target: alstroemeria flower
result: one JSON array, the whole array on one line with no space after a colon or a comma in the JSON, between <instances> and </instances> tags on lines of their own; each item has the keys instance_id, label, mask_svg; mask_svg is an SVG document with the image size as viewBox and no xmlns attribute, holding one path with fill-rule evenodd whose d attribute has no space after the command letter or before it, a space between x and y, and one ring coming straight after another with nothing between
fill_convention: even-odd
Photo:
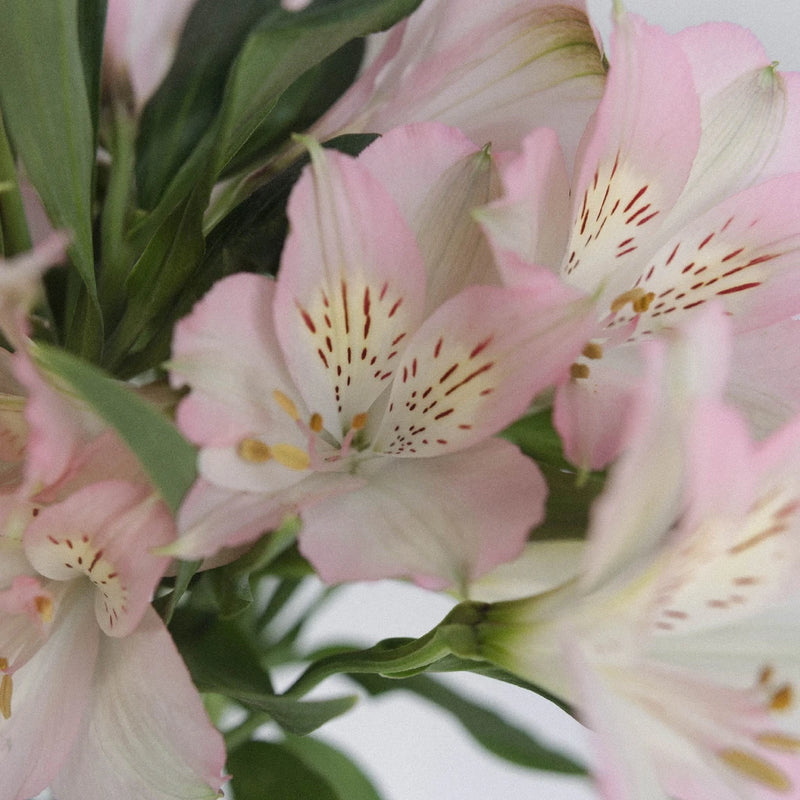
<instances>
[{"instance_id":1,"label":"alstroemeria flower","mask_svg":"<svg viewBox=\"0 0 800 800\"><path fill-rule=\"evenodd\" d=\"M185 22L196 0L171 0L167 3L156 0L108 0L104 37L103 78L105 83L123 97L129 93L138 113L163 80L174 58Z\"/></svg>"},{"instance_id":2,"label":"alstroemeria flower","mask_svg":"<svg viewBox=\"0 0 800 800\"><path fill-rule=\"evenodd\" d=\"M632 15L619 12L614 33L611 64L605 95L580 147L572 189L552 132L538 130L526 140L523 155L504 170L505 198L480 213L495 246L503 274L509 285L524 285L539 265L558 272L566 283L599 294L597 327L594 338L556 398L555 419L570 458L581 466L599 468L620 452L620 433L641 369L629 344L675 326L711 299L720 300L733 317L736 331L733 391L742 397L763 434L775 428L798 403L799 384L787 385L786 373L800 374L793 366L797 326L784 323L800 309L800 284L794 271L800 239L796 210L800 201L800 147L796 74L778 74L751 33L732 24L709 24L672 36ZM775 363L788 357L782 369L760 370L759 358L766 349Z\"/></svg>"},{"instance_id":3,"label":"alstroemeria flower","mask_svg":"<svg viewBox=\"0 0 800 800\"><path fill-rule=\"evenodd\" d=\"M796 647L800 624L796 576L800 558L800 418L761 444L753 443L740 416L713 398L712 386L688 398L679 383L688 379L672 362L666 376L673 392L656 391L638 408L630 447L613 468L605 493L595 504L587 547L578 576L557 589L538 596L491 605L477 631L481 655L567 700L598 736L597 780L607 800L730 800L762 800L796 796L800 785L800 719L794 712L794 687L800 676L800 660ZM694 331L681 358L696 370L704 339ZM658 361L661 343L651 342L650 356Z\"/></svg>"},{"instance_id":4,"label":"alstroemeria flower","mask_svg":"<svg viewBox=\"0 0 800 800\"><path fill-rule=\"evenodd\" d=\"M366 131L384 133L397 126L413 122L438 121L460 128L474 141L500 148L516 147L533 126L547 125L557 129L567 152L573 154L583 127L602 93L605 71L583 0L555 3L550 0L502 0L489 5L465 0L426 0L409 18L393 28L375 59L351 88L311 130L317 138L324 139L341 133Z\"/></svg>"},{"instance_id":5,"label":"alstroemeria flower","mask_svg":"<svg viewBox=\"0 0 800 800\"><path fill-rule=\"evenodd\" d=\"M405 575L431 587L460 583L517 554L531 526L541 519L545 487L537 468L511 444L489 438L523 412L533 394L559 377L585 340L587 301L549 279L537 290L466 286L451 253L460 240L443 249L428 227L435 197L441 216L463 230L448 205L453 204L469 219L459 191L442 192L457 177L471 174L486 154L474 146L465 156L463 136L440 126L428 126L416 152L400 148L423 130L411 127L376 142L361 161L310 145L312 162L289 197L290 228L277 281L245 273L220 281L176 329L171 367L174 385L190 384L192 391L178 408L178 426L200 446L199 479L178 519L183 532L172 553L196 558L251 539L277 525L288 510L300 510L303 522L299 546L326 581ZM391 194L371 170L405 176ZM470 275L485 275L489 267L472 264ZM426 183L416 159L428 170Z\"/></svg>"}]
</instances>

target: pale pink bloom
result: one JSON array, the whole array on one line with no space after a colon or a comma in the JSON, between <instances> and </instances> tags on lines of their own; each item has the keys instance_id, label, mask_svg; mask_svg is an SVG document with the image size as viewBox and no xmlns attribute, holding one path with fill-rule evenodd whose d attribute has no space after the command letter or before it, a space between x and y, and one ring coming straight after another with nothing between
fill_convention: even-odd
<instances>
[{"instance_id":1,"label":"pale pink bloom","mask_svg":"<svg viewBox=\"0 0 800 800\"><path fill-rule=\"evenodd\" d=\"M503 149L516 147L533 126L546 125L557 129L567 153L574 153L577 141L602 92L605 71L583 0L554 3L549 0L497 0L488 3L471 0L425 0L414 14L390 30L379 53L357 81L311 131L317 138L326 139L341 133L365 131L383 133L399 125L424 121L439 121L462 129L471 140Z\"/></svg>"},{"instance_id":2,"label":"pale pink bloom","mask_svg":"<svg viewBox=\"0 0 800 800\"><path fill-rule=\"evenodd\" d=\"M158 87L167 73L175 55L186 20L196 0L108 0L104 41L103 78L108 85L124 87L123 94L131 91L135 108L138 112Z\"/></svg>"},{"instance_id":3,"label":"pale pink bloom","mask_svg":"<svg viewBox=\"0 0 800 800\"><path fill-rule=\"evenodd\" d=\"M800 602L795 579L800 561L800 418L761 444L753 443L739 415L713 397L721 390L715 377L701 387L705 330L698 327L672 351L664 371L662 342L649 342L648 398L641 401L632 419L631 444L612 470L607 488L593 508L589 538L578 576L552 592L492 606L477 631L482 655L564 699L597 734L596 774L603 797L609 800L761 800L796 796L800 785L800 721L793 706L793 691L800 674L797 644ZM724 328L722 316L711 320L718 332Z\"/></svg>"},{"instance_id":4,"label":"pale pink bloom","mask_svg":"<svg viewBox=\"0 0 800 800\"><path fill-rule=\"evenodd\" d=\"M406 575L428 586L459 584L516 555L543 512L545 485L534 464L506 442L489 438L522 413L535 392L557 380L585 339L589 303L549 278L536 289L507 290L490 285L463 285L496 278L490 258L472 260L473 252L462 253L464 274L458 272L461 234L471 243L470 200L486 189L485 154L448 127L429 124L396 131L377 141L357 160L311 145L312 165L299 180L288 205L290 228L277 281L250 274L235 275L218 283L176 329L171 367L174 385L193 389L177 410L178 427L200 447L199 480L178 518L183 534L171 552L194 559L252 539L277 525L289 510L301 513L300 548L326 581Z\"/></svg>"},{"instance_id":5,"label":"pale pink bloom","mask_svg":"<svg viewBox=\"0 0 800 800\"><path fill-rule=\"evenodd\" d=\"M741 397L760 435L776 428L800 403L795 369L797 326L787 322L800 308L800 282L794 277L800 233L796 210L800 202L800 136L797 74L778 74L751 33L731 24L708 24L673 36L621 12L616 20L609 77L603 100L581 143L571 187L553 132L537 129L525 141L522 155L504 170L505 198L480 213L495 247L503 276L510 285L524 285L535 273L534 265L556 271L566 283L598 295L598 321L593 344L576 364L572 379L559 389L555 404L555 420L571 460L583 467L600 468L620 452L620 435L642 368L629 344L670 328L713 298L723 302L735 323L733 397ZM760 352L767 347L773 364L785 359L781 369L760 369Z\"/></svg>"}]
</instances>

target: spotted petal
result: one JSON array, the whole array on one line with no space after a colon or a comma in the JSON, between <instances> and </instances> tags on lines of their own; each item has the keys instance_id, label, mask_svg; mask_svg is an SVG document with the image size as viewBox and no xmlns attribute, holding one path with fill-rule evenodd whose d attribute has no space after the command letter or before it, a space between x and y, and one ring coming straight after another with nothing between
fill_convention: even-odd
<instances>
[{"instance_id":1,"label":"spotted petal","mask_svg":"<svg viewBox=\"0 0 800 800\"><path fill-rule=\"evenodd\" d=\"M310 143L312 166L304 173L290 197L288 213L292 229L285 243L274 308L277 335L294 381L310 410L321 415L325 427L337 440L348 430L354 417L367 411L388 386L405 345L419 323L424 307L425 273L415 240L387 191L357 161Z\"/></svg>"}]
</instances>

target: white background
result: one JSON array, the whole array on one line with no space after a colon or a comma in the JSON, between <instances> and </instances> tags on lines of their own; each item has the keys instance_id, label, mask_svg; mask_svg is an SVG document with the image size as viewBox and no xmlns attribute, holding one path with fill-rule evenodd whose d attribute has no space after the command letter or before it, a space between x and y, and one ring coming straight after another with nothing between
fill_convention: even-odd
<instances>
[{"instance_id":1,"label":"white background","mask_svg":"<svg viewBox=\"0 0 800 800\"><path fill-rule=\"evenodd\" d=\"M409 699L408 693L396 692L377 700L363 700L354 711L328 724L319 733L320 737L348 751L365 769L388 800L483 800L500 797L521 800L596 800L597 794L585 780L557 778L513 767L476 748L458 726L442 713ZM369 644L387 636L415 636L423 633L439 621L451 605L446 599L398 583L384 583L344 588L311 628L309 641L319 644L337 639L356 640ZM625 7L672 31L713 19L739 22L755 31L781 70L800 70L800 1L790 0L627 0ZM513 687L498 684L476 676L447 676L471 695L504 712L522 726L587 758L590 737L572 720L545 702ZM589 0L589 9L606 41L610 27L611 0ZM331 681L324 686L329 692L344 687Z\"/></svg>"}]
</instances>

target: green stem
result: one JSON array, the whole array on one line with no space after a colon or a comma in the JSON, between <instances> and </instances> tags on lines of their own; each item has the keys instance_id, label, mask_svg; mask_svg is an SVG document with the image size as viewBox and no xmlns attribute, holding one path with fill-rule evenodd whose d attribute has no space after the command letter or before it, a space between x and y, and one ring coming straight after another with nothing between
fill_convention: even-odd
<instances>
[{"instance_id":1,"label":"green stem","mask_svg":"<svg viewBox=\"0 0 800 800\"><path fill-rule=\"evenodd\" d=\"M15 164L10 145L3 122L2 115L0 115L0 184L2 188L0 192L0 231L2 235L3 247L6 257L30 249L32 245L17 177Z\"/></svg>"}]
</instances>

